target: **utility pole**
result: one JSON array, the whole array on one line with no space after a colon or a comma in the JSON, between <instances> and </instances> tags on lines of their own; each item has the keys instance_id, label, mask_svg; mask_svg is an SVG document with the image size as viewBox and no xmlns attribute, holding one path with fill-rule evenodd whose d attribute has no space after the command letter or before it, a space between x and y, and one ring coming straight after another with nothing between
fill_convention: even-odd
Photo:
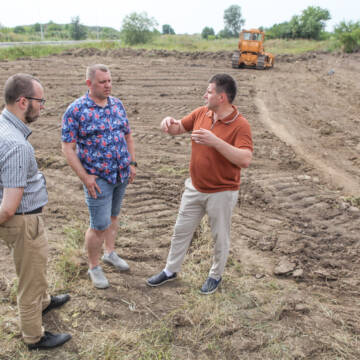
<instances>
[{"instance_id":1,"label":"utility pole","mask_svg":"<svg viewBox=\"0 0 360 360\"><path fill-rule=\"evenodd\" d=\"M44 37L43 24L40 24L41 39L42 40L44 40Z\"/></svg>"}]
</instances>

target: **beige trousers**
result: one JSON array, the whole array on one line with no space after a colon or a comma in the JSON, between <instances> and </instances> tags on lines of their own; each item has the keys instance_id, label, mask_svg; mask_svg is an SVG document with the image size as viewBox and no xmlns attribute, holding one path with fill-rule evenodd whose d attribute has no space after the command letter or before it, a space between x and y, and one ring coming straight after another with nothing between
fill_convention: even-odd
<instances>
[{"instance_id":1,"label":"beige trousers","mask_svg":"<svg viewBox=\"0 0 360 360\"><path fill-rule=\"evenodd\" d=\"M232 211L236 204L238 197L238 191L225 191L214 193L202 193L196 190L192 184L190 177L185 182L185 190L183 194L179 211L172 238L170 251L167 260L166 269L172 272L179 272L194 233L204 215L207 213L214 242L214 249L213 264L209 272L209 277L219 280L223 273L229 253L230 243L230 232Z\"/></svg>"},{"instance_id":2,"label":"beige trousers","mask_svg":"<svg viewBox=\"0 0 360 360\"><path fill-rule=\"evenodd\" d=\"M17 300L19 312L21 332L25 343L29 344L38 342L43 335L44 331L42 324L42 310L46 308L50 303L50 297L47 292L48 285L46 278L48 251L48 243L41 214L35 214L31 215L15 215L8 221L0 225L0 237L8 246L11 250L18 278L18 285Z\"/></svg>"}]
</instances>

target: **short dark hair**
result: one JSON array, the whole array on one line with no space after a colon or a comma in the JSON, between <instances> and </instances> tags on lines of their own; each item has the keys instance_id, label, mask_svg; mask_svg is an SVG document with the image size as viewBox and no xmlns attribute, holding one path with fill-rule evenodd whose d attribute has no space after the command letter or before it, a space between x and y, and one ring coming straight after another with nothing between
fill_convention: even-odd
<instances>
[{"instance_id":1,"label":"short dark hair","mask_svg":"<svg viewBox=\"0 0 360 360\"><path fill-rule=\"evenodd\" d=\"M214 83L216 88L216 92L219 93L224 92L227 96L228 101L232 104L235 98L237 91L237 86L236 82L230 75L226 74L216 74L210 78L209 83Z\"/></svg>"},{"instance_id":2,"label":"short dark hair","mask_svg":"<svg viewBox=\"0 0 360 360\"><path fill-rule=\"evenodd\" d=\"M22 73L19 73L12 76L6 81L4 90L4 94L5 104L11 105L15 103L21 96L30 97L34 96L34 87L33 82L35 81L40 84L40 81L31 75Z\"/></svg>"}]
</instances>

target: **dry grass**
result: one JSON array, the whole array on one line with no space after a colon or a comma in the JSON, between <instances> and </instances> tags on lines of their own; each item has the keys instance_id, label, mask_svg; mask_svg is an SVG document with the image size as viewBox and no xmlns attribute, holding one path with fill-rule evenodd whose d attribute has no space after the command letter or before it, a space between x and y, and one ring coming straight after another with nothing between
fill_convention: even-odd
<instances>
[{"instance_id":1,"label":"dry grass","mask_svg":"<svg viewBox=\"0 0 360 360\"><path fill-rule=\"evenodd\" d=\"M63 246L63 252L58 257L57 276L61 276L62 282L58 287L70 288L73 299L80 299L50 318L51 327L66 328L75 337L67 346L51 352L28 352L20 339L15 317L14 301L5 301L0 322L0 359L87 359L125 360L218 359L356 359L360 357L359 336L349 322L350 314L341 314L328 297L314 291L312 295L303 284L266 275L260 279L253 276L254 272L262 273L264 269L248 268L230 256L223 282L218 292L210 296L202 296L198 291L208 272L212 255L212 243L208 222L204 219L195 235L181 274L181 286L173 290L178 294L179 305L163 314L150 313L151 321L146 317L139 304L132 304L130 295L124 294L124 288L114 286L114 293L96 292L82 274L80 262L84 228L64 228L67 239ZM112 311L122 307L128 308L129 317L133 316L134 321L123 322L120 316L117 325L111 319ZM13 293L15 284L10 284L9 293Z\"/></svg>"}]
</instances>

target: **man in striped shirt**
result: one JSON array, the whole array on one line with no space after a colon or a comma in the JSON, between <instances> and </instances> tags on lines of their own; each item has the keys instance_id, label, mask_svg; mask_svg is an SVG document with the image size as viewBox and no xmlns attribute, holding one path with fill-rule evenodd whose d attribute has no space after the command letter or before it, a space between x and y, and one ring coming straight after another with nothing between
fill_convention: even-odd
<instances>
[{"instance_id":1,"label":"man in striped shirt","mask_svg":"<svg viewBox=\"0 0 360 360\"><path fill-rule=\"evenodd\" d=\"M44 176L38 169L32 145L27 140L32 131L26 125L35 121L39 116L45 104L43 87L38 79L26 74L15 74L6 81L4 93L6 106L0 116L0 237L8 246L11 250L18 278L18 287L17 298L22 336L29 349L49 349L63 344L72 337L68 334L53 334L44 330L42 323L42 315L50 310L60 306L69 300L69 295L48 296L46 275L48 252L48 242L45 232L41 213L48 200Z\"/></svg>"}]
</instances>

